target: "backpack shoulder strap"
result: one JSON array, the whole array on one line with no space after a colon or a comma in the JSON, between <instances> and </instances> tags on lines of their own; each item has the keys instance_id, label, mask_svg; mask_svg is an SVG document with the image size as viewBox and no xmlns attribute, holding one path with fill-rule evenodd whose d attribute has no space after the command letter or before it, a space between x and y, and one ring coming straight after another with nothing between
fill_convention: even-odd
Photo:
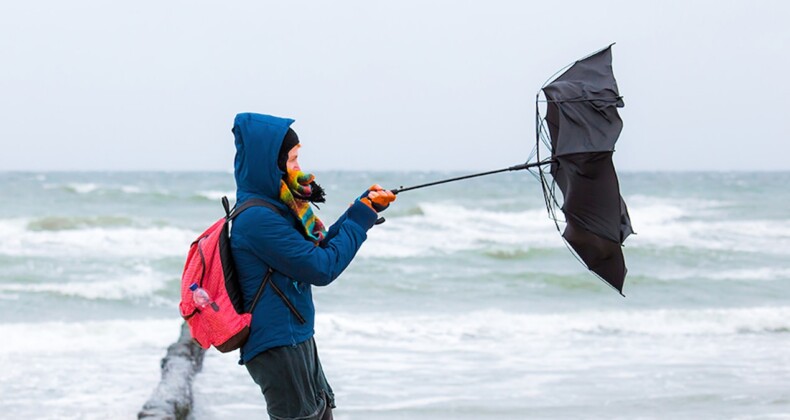
<instances>
[{"instance_id":1,"label":"backpack shoulder strap","mask_svg":"<svg viewBox=\"0 0 790 420\"><path fill-rule=\"evenodd\" d=\"M269 282L276 293L301 324L307 322L299 312L288 299L286 295L272 282L269 281L274 271L273 268L269 267L255 295L250 309L247 313L252 313L263 293L265 287ZM229 203L227 197L222 197L222 203L226 213L226 221L231 221L241 213L250 207L259 206L268 207L276 213L282 215L281 210L277 208L274 204L262 199L250 199L244 202L240 206L229 209Z\"/></svg>"},{"instance_id":2,"label":"backpack shoulder strap","mask_svg":"<svg viewBox=\"0 0 790 420\"><path fill-rule=\"evenodd\" d=\"M226 217L228 220L232 220L248 208L256 206L261 206L269 208L278 214L282 214L280 209L273 204L265 200L261 199L250 199L245 201L238 206L236 206L231 210L229 210L227 202L227 197L223 197L223 206L226 212Z\"/></svg>"}]
</instances>

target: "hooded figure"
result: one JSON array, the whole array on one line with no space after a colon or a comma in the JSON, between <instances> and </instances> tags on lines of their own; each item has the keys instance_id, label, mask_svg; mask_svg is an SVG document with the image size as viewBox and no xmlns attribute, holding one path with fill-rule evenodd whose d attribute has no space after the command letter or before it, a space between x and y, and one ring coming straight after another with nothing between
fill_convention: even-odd
<instances>
[{"instance_id":1,"label":"hooded figure","mask_svg":"<svg viewBox=\"0 0 790 420\"><path fill-rule=\"evenodd\" d=\"M371 203L373 196L386 195L394 200L395 196L390 192L367 191L326 231L311 211L306 218L310 203L295 190L287 186L291 170L284 172L278 163L282 146L293 120L258 114L245 113L236 115L233 130L236 148L235 177L237 188L237 205L253 198L266 200L281 211L261 206L249 208L234 220L231 230L231 247L244 298L245 308L249 308L265 275L270 268L274 270L270 280L285 296L278 296L274 287L266 286L253 314L249 339L241 349L241 360L264 394L271 419L314 419L331 418L329 407L334 407L334 395L324 376L313 339L315 310L312 298L312 286L326 286L336 279L350 263L377 219L377 211ZM302 323L286 304L286 298L304 319ZM296 196L290 204L283 201L285 196ZM311 220L321 228L306 224Z\"/></svg>"}]
</instances>

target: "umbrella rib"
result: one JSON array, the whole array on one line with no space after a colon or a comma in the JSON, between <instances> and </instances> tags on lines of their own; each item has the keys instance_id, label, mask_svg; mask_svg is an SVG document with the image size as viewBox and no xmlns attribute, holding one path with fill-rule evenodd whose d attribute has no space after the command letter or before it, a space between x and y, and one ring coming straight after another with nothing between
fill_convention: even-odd
<instances>
[{"instance_id":1,"label":"umbrella rib","mask_svg":"<svg viewBox=\"0 0 790 420\"><path fill-rule=\"evenodd\" d=\"M560 100L548 100L550 99L536 101L542 103L568 103L579 102L602 101L608 101L615 102L623 99L623 96L615 96L617 97L593 98L568 99Z\"/></svg>"}]
</instances>

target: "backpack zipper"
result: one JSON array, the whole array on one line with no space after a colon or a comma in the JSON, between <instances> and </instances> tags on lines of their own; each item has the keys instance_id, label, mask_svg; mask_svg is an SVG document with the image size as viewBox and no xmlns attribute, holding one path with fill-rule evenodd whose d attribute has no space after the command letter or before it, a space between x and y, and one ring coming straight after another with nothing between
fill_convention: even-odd
<instances>
[{"instance_id":1,"label":"backpack zipper","mask_svg":"<svg viewBox=\"0 0 790 420\"><path fill-rule=\"evenodd\" d=\"M197 240L197 247L201 260L201 265L202 269L200 278L198 283L201 288L202 286L202 282L205 276L206 266L205 256L204 255L202 245L202 241L207 237L205 236Z\"/></svg>"}]
</instances>

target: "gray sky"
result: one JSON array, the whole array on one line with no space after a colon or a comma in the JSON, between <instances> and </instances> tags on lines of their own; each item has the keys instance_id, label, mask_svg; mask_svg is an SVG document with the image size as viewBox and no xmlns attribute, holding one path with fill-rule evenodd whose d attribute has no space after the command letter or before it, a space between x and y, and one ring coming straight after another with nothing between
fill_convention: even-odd
<instances>
[{"instance_id":1,"label":"gray sky","mask_svg":"<svg viewBox=\"0 0 790 420\"><path fill-rule=\"evenodd\" d=\"M562 2L486 1L361 1L301 2L235 1L5 1L0 4L0 170L230 170L234 153L231 130L234 114L248 111L293 117L303 145L300 160L304 169L461 170L495 169L523 162L534 144L534 97L543 81L563 66L614 42L614 69L626 106L621 112L625 125L614 157L617 170L790 170L790 84L786 82L790 59L790 2L705 1L647 2L568 1Z\"/></svg>"}]
</instances>

